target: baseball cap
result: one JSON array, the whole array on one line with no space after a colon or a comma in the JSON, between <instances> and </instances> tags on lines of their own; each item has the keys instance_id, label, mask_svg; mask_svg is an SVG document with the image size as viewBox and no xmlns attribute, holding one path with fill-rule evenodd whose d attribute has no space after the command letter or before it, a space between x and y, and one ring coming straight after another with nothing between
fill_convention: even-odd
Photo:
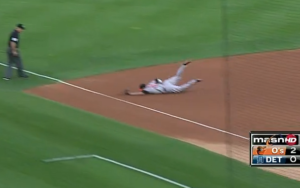
<instances>
[{"instance_id":1,"label":"baseball cap","mask_svg":"<svg viewBox=\"0 0 300 188\"><path fill-rule=\"evenodd\" d=\"M17 27L22 29L25 30L25 28L23 24L17 24Z\"/></svg>"}]
</instances>

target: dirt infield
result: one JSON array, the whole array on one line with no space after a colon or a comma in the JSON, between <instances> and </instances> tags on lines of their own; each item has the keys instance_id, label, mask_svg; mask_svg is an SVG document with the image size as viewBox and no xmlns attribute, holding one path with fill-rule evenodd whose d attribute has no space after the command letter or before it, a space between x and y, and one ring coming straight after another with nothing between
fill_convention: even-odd
<instances>
[{"instance_id":1,"label":"dirt infield","mask_svg":"<svg viewBox=\"0 0 300 188\"><path fill-rule=\"evenodd\" d=\"M180 63L149 67L124 71L79 79L70 81L69 83L100 93L157 110L156 112L136 106L62 84L47 85L26 91L52 100L89 111L164 135L185 141L242 161L249 164L248 140L227 134L221 131L225 130L237 135L248 137L250 130L296 130L299 126L300 117L298 114L300 107L299 87L300 83L300 66L297 61L300 57L299 51L285 51L264 53L230 57L228 67L230 71L229 80L229 88L225 87L225 67L224 59L219 58L194 61L189 66L184 73L182 83L194 78L202 78L203 82L195 85L185 93L173 95L139 96L126 96L122 93L125 88L135 90L142 81L147 82L157 77L163 79L174 75ZM299 179L298 174L294 171L272 169L267 169L294 179ZM229 115L231 120L231 127L225 127L225 120ZM230 102L230 112L226 107L226 102ZM233 149L228 152L228 145ZM166 116L163 112L173 115ZM228 91L230 96L226 97Z\"/></svg>"}]
</instances>

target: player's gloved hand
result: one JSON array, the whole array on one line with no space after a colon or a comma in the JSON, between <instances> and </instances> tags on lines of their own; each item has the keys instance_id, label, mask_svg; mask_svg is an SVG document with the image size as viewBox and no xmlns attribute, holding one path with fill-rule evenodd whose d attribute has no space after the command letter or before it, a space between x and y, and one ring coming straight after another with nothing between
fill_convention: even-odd
<instances>
[{"instance_id":1,"label":"player's gloved hand","mask_svg":"<svg viewBox=\"0 0 300 188\"><path fill-rule=\"evenodd\" d=\"M127 89L125 89L124 93L125 95L129 95L129 90Z\"/></svg>"}]
</instances>

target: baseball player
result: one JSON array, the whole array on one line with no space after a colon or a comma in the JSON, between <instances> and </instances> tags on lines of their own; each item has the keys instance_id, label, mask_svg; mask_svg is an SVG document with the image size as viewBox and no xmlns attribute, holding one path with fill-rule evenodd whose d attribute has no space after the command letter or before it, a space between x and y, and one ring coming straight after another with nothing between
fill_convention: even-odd
<instances>
[{"instance_id":1,"label":"baseball player","mask_svg":"<svg viewBox=\"0 0 300 188\"><path fill-rule=\"evenodd\" d=\"M201 79L194 79L182 85L177 85L181 78L181 76L184 70L187 66L187 65L191 63L192 62L188 61L184 63L183 63L178 70L175 76L172 77L163 81L161 79L157 79L157 78L151 81L150 83L146 84L140 84L140 91L138 92L130 92L129 90L125 90L125 94L128 95L137 95L156 94L176 93L180 93L184 91L189 88L196 83L202 81Z\"/></svg>"}]
</instances>

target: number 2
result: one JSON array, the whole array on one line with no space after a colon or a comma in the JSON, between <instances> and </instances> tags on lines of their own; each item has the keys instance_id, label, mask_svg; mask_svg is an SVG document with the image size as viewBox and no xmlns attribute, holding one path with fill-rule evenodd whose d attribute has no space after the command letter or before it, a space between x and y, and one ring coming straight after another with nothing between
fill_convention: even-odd
<instances>
[{"instance_id":1,"label":"number 2","mask_svg":"<svg viewBox=\"0 0 300 188\"><path fill-rule=\"evenodd\" d=\"M291 152L292 154L296 154L296 147L292 147L291 149L292 151Z\"/></svg>"}]
</instances>

